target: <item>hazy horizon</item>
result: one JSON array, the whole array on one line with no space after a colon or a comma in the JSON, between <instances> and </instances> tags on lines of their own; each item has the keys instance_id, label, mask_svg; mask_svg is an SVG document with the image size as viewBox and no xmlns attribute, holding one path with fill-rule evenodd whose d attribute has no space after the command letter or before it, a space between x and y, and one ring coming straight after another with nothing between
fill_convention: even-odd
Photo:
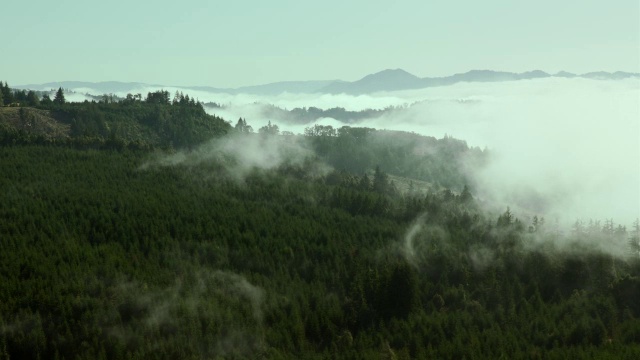
<instances>
[{"instance_id":1,"label":"hazy horizon","mask_svg":"<svg viewBox=\"0 0 640 360\"><path fill-rule=\"evenodd\" d=\"M26 12L18 2L6 3L0 15L0 21L6 29L20 29L19 36L7 36L3 42L3 55L0 59L0 77L12 84L29 84L68 80L158 83L180 86L201 86L236 87L284 81L323 79L357 80L365 75L389 68L401 68L420 77L436 77L466 72L470 69L493 69L516 72L540 69L553 73L563 70L579 73L594 71L640 72L640 5L636 0L564 2L546 0L535 2L516 2L501 0L459 3L409 0L392 4L379 1L365 1L306 3L278 0L267 3L244 1L213 3L201 0L155 3L152 12L147 4L117 0L106 3L90 3L74 0L61 3L33 0Z\"/></svg>"},{"instance_id":2,"label":"hazy horizon","mask_svg":"<svg viewBox=\"0 0 640 360\"><path fill-rule=\"evenodd\" d=\"M330 82L335 81L354 82L362 79L368 76L391 70L400 70L416 76L415 74L400 68L386 68L375 72L363 75L353 80L347 80L335 78L327 79L309 79L287 80L277 80L269 83L251 84L235 87L222 87L215 84L199 85L189 85L161 84L158 82L143 83L134 81L118 80L86 81L81 79L70 79L46 82L11 84L9 85L13 87L23 88L27 86L51 84L67 82L74 83L101 84L108 83L131 84L141 84L149 86L153 86L172 87L177 89L184 88L194 88L199 87L223 90L230 89L238 89L256 87L281 83L304 82ZM583 75L602 71L610 73L622 72L634 74L640 74L640 72L631 72L619 70L606 71L597 69L584 72L576 72L564 69L556 72L550 72L543 69L535 68L519 72L504 71L500 69L481 69L473 68L462 72L436 76L417 76L421 78L440 78L463 74L475 71L502 72L518 74L534 71L541 71L546 73L553 77L563 72L571 73L579 77ZM105 93L98 90L90 88L73 88L74 91L88 93L92 95L99 95ZM452 84L436 85L431 87L448 86ZM520 79L523 80L532 80L530 79ZM514 82L519 80L510 80Z\"/></svg>"}]
</instances>

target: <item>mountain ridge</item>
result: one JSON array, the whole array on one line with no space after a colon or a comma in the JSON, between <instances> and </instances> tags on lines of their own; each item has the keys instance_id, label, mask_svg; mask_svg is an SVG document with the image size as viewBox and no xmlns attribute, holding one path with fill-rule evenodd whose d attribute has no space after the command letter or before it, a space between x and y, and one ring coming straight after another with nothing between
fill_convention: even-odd
<instances>
[{"instance_id":1,"label":"mountain ridge","mask_svg":"<svg viewBox=\"0 0 640 360\"><path fill-rule=\"evenodd\" d=\"M61 87L67 89L90 90L102 94L146 91L150 88L173 88L183 90L194 90L215 93L264 95L278 95L284 93L330 94L341 94L360 95L380 92L399 91L441 86L447 86L462 82L495 82L527 80L552 77L563 78L582 78L596 80L620 80L628 78L640 78L640 73L635 73L619 71L614 72L598 71L577 74L564 71L552 74L539 70L526 71L521 73L476 69L443 77L427 77L421 78L397 67L396 69L387 69L367 75L356 81L330 80L285 81L233 88L218 88L210 86L177 86L128 82L109 81L99 82L67 81L22 85L15 86L14 88L44 91Z\"/></svg>"}]
</instances>

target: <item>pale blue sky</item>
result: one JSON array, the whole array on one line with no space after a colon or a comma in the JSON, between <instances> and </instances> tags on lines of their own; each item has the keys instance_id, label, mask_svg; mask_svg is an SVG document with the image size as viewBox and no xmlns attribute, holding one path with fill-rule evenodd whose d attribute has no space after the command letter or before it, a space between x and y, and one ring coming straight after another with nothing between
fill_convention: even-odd
<instances>
[{"instance_id":1,"label":"pale blue sky","mask_svg":"<svg viewBox=\"0 0 640 360\"><path fill-rule=\"evenodd\" d=\"M232 87L290 80L358 79L367 74L390 68L402 68L419 76L444 76L473 69L520 71L539 69L549 72L564 70L578 73L601 70L640 72L640 6L638 0L529 1L505 0L466 1L416 0L401 1L355 0L292 1L288 0L251 1L243 0L212 1L196 0L142 2L115 0L94 2L85 0L31 0L26 2L12 1L0 5L0 26L5 34L0 45L0 79L15 85L67 80L88 81L131 81L172 85L206 85L220 87Z\"/></svg>"}]
</instances>

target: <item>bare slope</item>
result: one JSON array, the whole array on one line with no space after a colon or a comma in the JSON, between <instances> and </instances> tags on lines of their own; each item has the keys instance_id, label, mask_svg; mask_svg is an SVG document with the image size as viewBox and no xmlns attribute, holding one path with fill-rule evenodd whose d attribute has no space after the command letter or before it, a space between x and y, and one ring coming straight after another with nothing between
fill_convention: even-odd
<instances>
[{"instance_id":1,"label":"bare slope","mask_svg":"<svg viewBox=\"0 0 640 360\"><path fill-rule=\"evenodd\" d=\"M0 127L11 131L24 132L36 136L43 136L46 140L55 139L66 139L70 137L70 125L57 120L51 110L47 110L25 107L0 107Z\"/></svg>"}]
</instances>

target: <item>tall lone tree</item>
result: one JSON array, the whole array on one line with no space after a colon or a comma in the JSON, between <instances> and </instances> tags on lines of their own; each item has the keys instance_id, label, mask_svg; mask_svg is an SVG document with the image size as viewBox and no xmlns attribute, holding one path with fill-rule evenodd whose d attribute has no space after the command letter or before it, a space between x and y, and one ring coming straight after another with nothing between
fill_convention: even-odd
<instances>
[{"instance_id":1,"label":"tall lone tree","mask_svg":"<svg viewBox=\"0 0 640 360\"><path fill-rule=\"evenodd\" d=\"M64 93L61 87L60 87L56 93L53 102L60 105L65 104L66 100L65 101Z\"/></svg>"}]
</instances>

